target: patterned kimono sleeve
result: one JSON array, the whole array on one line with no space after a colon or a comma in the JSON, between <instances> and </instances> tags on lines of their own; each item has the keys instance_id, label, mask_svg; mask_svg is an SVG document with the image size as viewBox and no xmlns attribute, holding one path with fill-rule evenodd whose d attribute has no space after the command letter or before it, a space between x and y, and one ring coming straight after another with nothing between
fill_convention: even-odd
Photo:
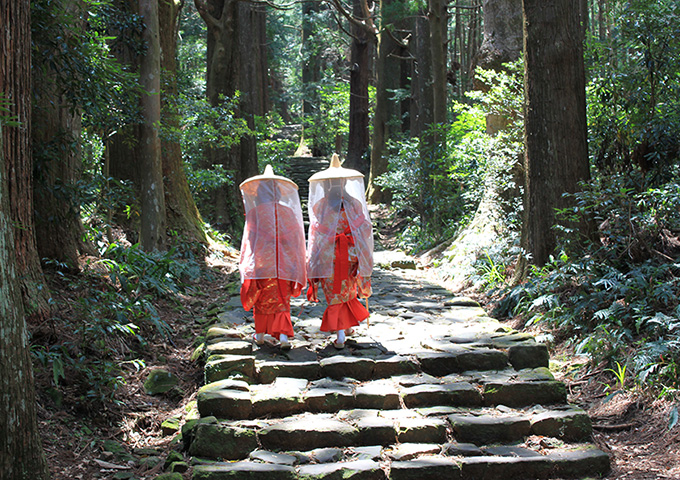
<instances>
[{"instance_id":1,"label":"patterned kimono sleeve","mask_svg":"<svg viewBox=\"0 0 680 480\"><path fill-rule=\"evenodd\" d=\"M308 301L319 303L318 293L319 281L316 279L308 279L308 288L306 294Z\"/></svg>"},{"instance_id":2,"label":"patterned kimono sleeve","mask_svg":"<svg viewBox=\"0 0 680 480\"><path fill-rule=\"evenodd\" d=\"M371 277L363 277L359 276L357 279L357 290L358 290L357 294L359 298L369 298L372 294Z\"/></svg>"},{"instance_id":3,"label":"patterned kimono sleeve","mask_svg":"<svg viewBox=\"0 0 680 480\"><path fill-rule=\"evenodd\" d=\"M260 289L258 288L257 281L252 279L246 279L241 287L240 294L242 305L245 311L251 310L257 301L260 294Z\"/></svg>"}]
</instances>

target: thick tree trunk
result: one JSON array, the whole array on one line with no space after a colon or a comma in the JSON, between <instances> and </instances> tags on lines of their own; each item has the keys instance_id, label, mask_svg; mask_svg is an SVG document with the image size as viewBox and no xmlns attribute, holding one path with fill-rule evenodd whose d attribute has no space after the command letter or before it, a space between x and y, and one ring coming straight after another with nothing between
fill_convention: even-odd
<instances>
[{"instance_id":1,"label":"thick tree trunk","mask_svg":"<svg viewBox=\"0 0 680 480\"><path fill-rule=\"evenodd\" d=\"M42 68L33 69L33 87L34 101L32 115L32 139L35 168L34 189L35 219L37 246L41 258L55 259L73 269L78 270L78 255L83 252L94 253L94 248L83 241L84 231L80 216L80 206L76 196L76 184L80 177L81 163L80 141L81 131L81 113L78 106L71 105L60 89L59 72L50 67L50 62L41 62ZM62 21L65 13L68 19L81 18L80 2L54 2L54 21ZM53 55L58 58L63 53L52 50L41 52L42 57ZM82 28L75 25L64 27L66 34L73 31L67 28Z\"/></svg>"},{"instance_id":2,"label":"thick tree trunk","mask_svg":"<svg viewBox=\"0 0 680 480\"><path fill-rule=\"evenodd\" d=\"M0 406L0 477L4 480L49 479L49 471L39 435L36 412L35 388L21 290L22 271L17 268L17 242L14 237L17 228L15 211L10 207L9 177L8 173L21 168L22 164L30 163L30 1L0 0L0 22L3 26L3 33L0 37L0 99L12 101L11 112L24 124L6 128L12 132L6 134L0 119ZM31 199L30 175L27 175L23 191L15 189L14 197L25 195ZM6 146L5 141L17 142ZM16 156L23 157L23 161L17 160Z\"/></svg>"},{"instance_id":3,"label":"thick tree trunk","mask_svg":"<svg viewBox=\"0 0 680 480\"><path fill-rule=\"evenodd\" d=\"M191 241L207 242L202 220L191 193L184 169L181 148L180 144L172 139L162 138L161 143L163 174L165 182L165 200L167 229L179 232L181 236ZM163 82L163 86L161 98L162 106L163 124L174 130L179 129L179 117L172 104L173 99L177 96L177 63L176 59L177 39L177 27L181 4L180 0L159 0L159 16L161 55L161 67Z\"/></svg>"},{"instance_id":4,"label":"thick tree trunk","mask_svg":"<svg viewBox=\"0 0 680 480\"><path fill-rule=\"evenodd\" d=\"M145 92L141 97L141 103L143 119L140 138L140 190L141 218L140 239L142 248L147 251L160 250L165 246L165 205L159 129L161 117L160 98L160 50L158 8L158 0L139 0L139 11L144 23L143 37L147 46L145 54L141 57L140 70L141 85Z\"/></svg>"},{"instance_id":5,"label":"thick tree trunk","mask_svg":"<svg viewBox=\"0 0 680 480\"><path fill-rule=\"evenodd\" d=\"M49 294L44 284L36 243L33 214L33 203L32 184L33 164L31 150L31 76L30 3L26 0L15 1L3 0L1 4L0 17L3 33L0 37L0 52L3 56L0 66L0 96L10 101L9 115L16 118L21 126L9 126L3 130L3 149L7 175L9 203L14 231L14 252L24 304L25 313L30 316L47 316Z\"/></svg>"},{"instance_id":6,"label":"thick tree trunk","mask_svg":"<svg viewBox=\"0 0 680 480\"><path fill-rule=\"evenodd\" d=\"M390 99L391 95L390 90L395 90L401 87L401 66L407 56L404 44L398 43L395 39L396 16L393 12L393 0L382 0L380 11L381 15L381 28L378 41L376 64L376 90L375 107L373 121L373 135L371 141L371 151L370 174L367 187L367 199L370 203L377 204L389 201L389 193L375 184L375 179L388 171L388 161L385 155L385 148L387 143L392 137L394 131L398 131L401 124L398 120L401 115L401 105L396 101Z\"/></svg>"},{"instance_id":7,"label":"thick tree trunk","mask_svg":"<svg viewBox=\"0 0 680 480\"><path fill-rule=\"evenodd\" d=\"M412 55L416 60L412 62L411 83L412 90L410 110L411 114L411 137L420 137L433 122L432 66L431 51L429 47L429 24L424 15L418 15L414 21L413 37L410 43L412 50Z\"/></svg>"},{"instance_id":8,"label":"thick tree trunk","mask_svg":"<svg viewBox=\"0 0 680 480\"><path fill-rule=\"evenodd\" d=\"M430 25L430 44L432 64L432 71L433 119L433 123L439 125L445 124L447 120L447 82L446 78L447 66L447 50L446 46L448 25L447 0L429 0L429 8L428 17ZM442 152L445 145L445 139L437 136L436 141L440 144L438 150Z\"/></svg>"},{"instance_id":9,"label":"thick tree trunk","mask_svg":"<svg viewBox=\"0 0 680 480\"><path fill-rule=\"evenodd\" d=\"M483 5L484 23L484 35L482 44L473 61L473 69L479 67L483 69L499 71L504 70L503 64L515 61L521 56L523 44L522 9L521 0L485 0ZM487 133L494 134L507 125L507 120L497 115L487 115ZM474 88L478 90L486 91L489 86L483 85L475 79Z\"/></svg>"},{"instance_id":10,"label":"thick tree trunk","mask_svg":"<svg viewBox=\"0 0 680 480\"><path fill-rule=\"evenodd\" d=\"M371 76L370 65L370 56L372 36L366 28L353 23L351 28L352 38L350 54L350 88L348 150L344 166L357 170L365 174L369 173L369 163L368 148L370 144L369 129L369 94L368 89ZM353 0L353 17L367 21L362 4L367 0Z\"/></svg>"},{"instance_id":11,"label":"thick tree trunk","mask_svg":"<svg viewBox=\"0 0 680 480\"><path fill-rule=\"evenodd\" d=\"M312 148L312 155L316 156L320 156L324 153L317 146L319 142L315 139L309 131L305 131L304 127L307 122L313 122L314 115L318 114L320 103L317 86L321 79L322 74L321 70L320 57L316 51L314 35L314 27L315 23L314 16L319 12L321 3L315 1L305 1L301 2L302 16L302 82L303 102L302 106L303 124L303 130L301 143L304 142Z\"/></svg>"},{"instance_id":12,"label":"thick tree trunk","mask_svg":"<svg viewBox=\"0 0 680 480\"><path fill-rule=\"evenodd\" d=\"M539 266L544 265L556 247L555 236L552 228L555 223L555 209L568 206L563 193L578 191L578 182L589 179L585 101L585 80L583 54L583 32L580 19L580 3L569 0L523 0L525 77L525 194L522 245L531 256L531 262Z\"/></svg>"},{"instance_id":13,"label":"thick tree trunk","mask_svg":"<svg viewBox=\"0 0 680 480\"><path fill-rule=\"evenodd\" d=\"M201 0L194 0L197 9L206 23L208 31L207 54L207 96L212 105L217 105L222 102L222 97L233 98L238 90L246 93L236 114L245 119L251 127L254 123L253 112L247 110L253 105L247 98L250 93L250 86L242 84L242 65L247 55L248 61L255 61L259 51L254 45L247 45L240 38L247 38L249 25L243 25L243 16L254 6L237 0L209 0L206 4ZM239 143L231 148L210 148L208 154L210 164L223 166L225 170L233 173L233 184L225 187L215 193L214 201L218 223L224 228L232 228L239 227L243 217L243 207L239 187L243 180L258 173L256 143L254 136L244 136Z\"/></svg>"}]
</instances>

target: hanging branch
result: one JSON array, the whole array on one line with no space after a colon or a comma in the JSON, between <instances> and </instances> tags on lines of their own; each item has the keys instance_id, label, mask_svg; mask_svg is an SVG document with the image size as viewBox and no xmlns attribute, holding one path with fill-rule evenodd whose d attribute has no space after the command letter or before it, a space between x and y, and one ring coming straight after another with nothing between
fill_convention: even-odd
<instances>
[{"instance_id":1,"label":"hanging branch","mask_svg":"<svg viewBox=\"0 0 680 480\"><path fill-rule=\"evenodd\" d=\"M332 0L333 4L339 13L345 17L350 23L361 28L374 37L377 37L378 32L373 21L372 13L372 9L368 7L367 0L361 0L361 8L366 16L363 20L361 20L352 14L341 4L340 0Z\"/></svg>"},{"instance_id":2,"label":"hanging branch","mask_svg":"<svg viewBox=\"0 0 680 480\"><path fill-rule=\"evenodd\" d=\"M194 4L199 14L208 26L219 29L221 28L221 24L212 14L208 12L207 6L203 0L194 0ZM225 4L229 2L225 2Z\"/></svg>"}]
</instances>

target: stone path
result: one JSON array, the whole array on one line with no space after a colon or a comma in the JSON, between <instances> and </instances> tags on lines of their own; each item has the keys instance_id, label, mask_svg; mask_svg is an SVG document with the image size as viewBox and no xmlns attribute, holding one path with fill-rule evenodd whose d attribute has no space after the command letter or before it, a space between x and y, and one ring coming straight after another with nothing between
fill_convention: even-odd
<instances>
[{"instance_id":1,"label":"stone path","mask_svg":"<svg viewBox=\"0 0 680 480\"><path fill-rule=\"evenodd\" d=\"M378 251L373 279L374 294L369 301L370 325L361 325L342 351L335 350L319 327L325 304L312 305L295 298L292 308L296 334L290 351L284 353L274 346L252 346L252 317L241 309L238 297L232 298L221 324L209 328L206 339L205 383L198 395L199 418L188 421L182 429L183 441L194 461L193 480L250 479L382 479L509 479L582 478L602 475L610 469L609 457L590 443L591 423L584 411L566 403L566 387L548 371L549 352L529 335L517 332L488 317L482 307L466 298L456 298L445 289L425 281L421 271L407 268L410 263L394 261Z\"/></svg>"}]
</instances>

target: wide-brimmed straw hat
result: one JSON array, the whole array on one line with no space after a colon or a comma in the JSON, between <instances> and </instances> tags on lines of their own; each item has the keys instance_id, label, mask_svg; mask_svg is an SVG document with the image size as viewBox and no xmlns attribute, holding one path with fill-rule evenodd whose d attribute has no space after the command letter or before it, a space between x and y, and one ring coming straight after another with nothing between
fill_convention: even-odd
<instances>
[{"instance_id":1,"label":"wide-brimmed straw hat","mask_svg":"<svg viewBox=\"0 0 680 480\"><path fill-rule=\"evenodd\" d=\"M329 179L342 178L362 178L364 175L357 170L345 168L340 165L340 160L338 154L333 154L330 165L328 168L313 175L309 178L309 182Z\"/></svg>"},{"instance_id":2,"label":"wide-brimmed straw hat","mask_svg":"<svg viewBox=\"0 0 680 480\"><path fill-rule=\"evenodd\" d=\"M285 177L278 175L274 174L272 166L268 164L266 166L263 174L254 176L249 178L245 180L240 184L240 188L241 188L248 183L257 181L262 180L274 180L286 182L292 184L297 190L298 186L291 180Z\"/></svg>"}]
</instances>

